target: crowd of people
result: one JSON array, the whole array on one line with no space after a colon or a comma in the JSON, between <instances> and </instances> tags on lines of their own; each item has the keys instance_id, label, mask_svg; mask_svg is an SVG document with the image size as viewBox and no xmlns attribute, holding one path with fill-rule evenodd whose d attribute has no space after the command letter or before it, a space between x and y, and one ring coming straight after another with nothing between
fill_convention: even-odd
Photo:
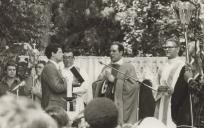
<instances>
[{"instance_id":1,"label":"crowd of people","mask_svg":"<svg viewBox=\"0 0 204 128\"><path fill-rule=\"evenodd\" d=\"M164 66L158 71L158 88L153 90L151 81L147 79L141 82L138 80L135 68L131 62L125 62L123 57L124 51L123 45L117 42L113 43L110 48L110 64L104 64L104 67L99 75L97 80L92 83L89 79L88 74L80 67L74 64L75 57L72 49L63 49L59 44L51 44L46 47L45 54L49 60L48 62L40 61L35 65L34 73L28 78L21 80L17 75L17 66L15 61L8 61L5 67L5 74L0 83L0 128L32 128L36 127L43 128L64 128L79 127L83 128L87 127L94 128L122 128L173 128L180 127L184 128L191 127L203 128L204 124L203 97L204 97L203 80L202 75L197 75L196 67L186 63L178 56L181 52L179 39L175 37L166 40L164 47L168 60Z\"/></svg>"}]
</instances>

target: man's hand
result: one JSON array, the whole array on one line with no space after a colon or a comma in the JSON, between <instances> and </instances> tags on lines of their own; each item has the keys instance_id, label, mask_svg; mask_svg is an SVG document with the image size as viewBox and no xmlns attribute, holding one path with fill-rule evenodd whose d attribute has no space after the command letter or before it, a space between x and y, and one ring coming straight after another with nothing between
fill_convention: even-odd
<instances>
[{"instance_id":1,"label":"man's hand","mask_svg":"<svg viewBox=\"0 0 204 128\"><path fill-rule=\"evenodd\" d=\"M199 82L204 85L204 76L201 76L201 80Z\"/></svg>"},{"instance_id":2,"label":"man's hand","mask_svg":"<svg viewBox=\"0 0 204 128\"><path fill-rule=\"evenodd\" d=\"M159 86L158 88L158 92L162 93L166 93L170 95L171 94L173 94L173 88L172 88L168 86Z\"/></svg>"},{"instance_id":3,"label":"man's hand","mask_svg":"<svg viewBox=\"0 0 204 128\"><path fill-rule=\"evenodd\" d=\"M185 66L184 80L187 82L189 82L189 80L193 78L193 75L191 67L187 65L188 66Z\"/></svg>"},{"instance_id":4,"label":"man's hand","mask_svg":"<svg viewBox=\"0 0 204 128\"><path fill-rule=\"evenodd\" d=\"M35 87L32 87L31 93L35 95L41 92L41 88L37 86L33 86Z\"/></svg>"},{"instance_id":5,"label":"man's hand","mask_svg":"<svg viewBox=\"0 0 204 128\"><path fill-rule=\"evenodd\" d=\"M74 81L72 83L73 88L74 87L80 87L81 85L81 83Z\"/></svg>"},{"instance_id":6,"label":"man's hand","mask_svg":"<svg viewBox=\"0 0 204 128\"><path fill-rule=\"evenodd\" d=\"M105 75L106 79L110 82L114 82L115 78L109 71L105 71Z\"/></svg>"}]
</instances>

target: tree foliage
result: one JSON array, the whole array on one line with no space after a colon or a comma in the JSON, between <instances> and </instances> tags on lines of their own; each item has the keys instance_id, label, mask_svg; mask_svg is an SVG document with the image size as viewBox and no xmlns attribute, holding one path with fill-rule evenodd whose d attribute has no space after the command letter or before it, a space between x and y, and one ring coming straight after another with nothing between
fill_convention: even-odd
<instances>
[{"instance_id":1,"label":"tree foliage","mask_svg":"<svg viewBox=\"0 0 204 128\"><path fill-rule=\"evenodd\" d=\"M69 0L59 4L64 5L56 8L58 14L53 19L55 26L54 30L57 30L55 34L52 38L52 41L64 44L65 46L70 47L76 50L79 54L86 55L108 55L108 49L112 41L118 41L123 43L126 49L126 55L142 55L139 53L157 55L162 55L162 51L161 46L163 42L165 36L170 36L174 33L175 34L180 34L181 30L178 24L173 18L173 10L170 5L173 1L139 0L87 0L83 1L77 0ZM58 20L65 22L59 24ZM61 20L64 18L66 20Z\"/></svg>"},{"instance_id":2,"label":"tree foliage","mask_svg":"<svg viewBox=\"0 0 204 128\"><path fill-rule=\"evenodd\" d=\"M59 43L65 48L73 49L77 55L94 55L101 56L108 55L110 44L114 41L118 41L124 44L125 48L125 55L130 56L144 56L148 55L159 56L163 55L163 51L161 47L165 39L172 36L183 36L184 30L177 17L175 17L175 11L171 4L176 2L176 0L0 0L0 40L5 43L0 44L10 44L22 42L26 42L31 44L36 43L38 47L41 45L45 46L49 43ZM189 35L192 41L194 37L201 39L202 33L199 20L193 20L189 26L189 30L192 32Z\"/></svg>"},{"instance_id":3,"label":"tree foliage","mask_svg":"<svg viewBox=\"0 0 204 128\"><path fill-rule=\"evenodd\" d=\"M29 44L35 43L39 44L43 41L44 35L45 37L47 33L50 26L49 22L50 20L49 10L48 5L49 7L49 1L43 0L0 0L0 39L5 40L7 45L14 43L24 42L31 43Z\"/></svg>"}]
</instances>

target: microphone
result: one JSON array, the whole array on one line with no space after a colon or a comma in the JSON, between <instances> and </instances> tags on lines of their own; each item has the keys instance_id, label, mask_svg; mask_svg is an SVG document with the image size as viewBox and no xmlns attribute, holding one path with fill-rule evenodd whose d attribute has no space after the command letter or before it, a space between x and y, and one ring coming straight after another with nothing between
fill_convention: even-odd
<instances>
[{"instance_id":1,"label":"microphone","mask_svg":"<svg viewBox=\"0 0 204 128\"><path fill-rule=\"evenodd\" d=\"M99 63L103 65L104 63L102 61L98 61Z\"/></svg>"},{"instance_id":2,"label":"microphone","mask_svg":"<svg viewBox=\"0 0 204 128\"><path fill-rule=\"evenodd\" d=\"M23 81L19 84L13 89L11 90L14 91L16 90L20 87L25 86L26 82L25 84L25 81Z\"/></svg>"},{"instance_id":3,"label":"microphone","mask_svg":"<svg viewBox=\"0 0 204 128\"><path fill-rule=\"evenodd\" d=\"M105 62L99 61L98 60L99 63L108 67L118 72L119 73L120 73L127 77L126 80L131 79L141 84L142 85L146 86L147 87L156 92L158 91L148 85L142 82L141 82L134 77L132 76L130 76L126 74L111 66L104 63Z\"/></svg>"}]
</instances>

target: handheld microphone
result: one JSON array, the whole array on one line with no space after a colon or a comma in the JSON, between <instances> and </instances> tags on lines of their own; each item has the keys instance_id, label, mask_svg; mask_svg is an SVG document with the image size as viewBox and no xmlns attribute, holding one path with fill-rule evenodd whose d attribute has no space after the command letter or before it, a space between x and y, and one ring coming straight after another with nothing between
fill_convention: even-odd
<instances>
[{"instance_id":1,"label":"handheld microphone","mask_svg":"<svg viewBox=\"0 0 204 128\"><path fill-rule=\"evenodd\" d=\"M103 65L104 63L102 61L98 61L99 63Z\"/></svg>"},{"instance_id":2,"label":"handheld microphone","mask_svg":"<svg viewBox=\"0 0 204 128\"><path fill-rule=\"evenodd\" d=\"M26 82L25 84L25 81L23 81L19 84L13 89L11 90L13 91L17 90L19 87L24 86L25 86Z\"/></svg>"}]
</instances>

